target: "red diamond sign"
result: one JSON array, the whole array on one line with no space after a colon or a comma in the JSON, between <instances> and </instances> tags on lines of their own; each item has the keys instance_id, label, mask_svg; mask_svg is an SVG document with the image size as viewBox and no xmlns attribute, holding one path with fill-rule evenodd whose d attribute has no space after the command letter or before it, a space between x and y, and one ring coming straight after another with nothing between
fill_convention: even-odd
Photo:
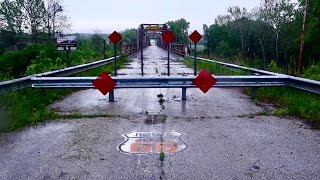
<instances>
[{"instance_id":1,"label":"red diamond sign","mask_svg":"<svg viewBox=\"0 0 320 180\"><path fill-rule=\"evenodd\" d=\"M208 72L204 70L203 70L196 79L193 80L193 84L195 84L202 92L207 93L212 87L212 86L216 84L217 80Z\"/></svg>"},{"instance_id":2,"label":"red diamond sign","mask_svg":"<svg viewBox=\"0 0 320 180\"><path fill-rule=\"evenodd\" d=\"M97 89L104 95L108 94L109 92L113 90L116 85L116 83L106 72L102 72L98 77L97 79L93 81L93 84L96 89Z\"/></svg>"},{"instance_id":3,"label":"red diamond sign","mask_svg":"<svg viewBox=\"0 0 320 180\"><path fill-rule=\"evenodd\" d=\"M168 44L169 44L175 39L175 35L170 31L169 30L165 31L162 35L162 39Z\"/></svg>"},{"instance_id":4,"label":"red diamond sign","mask_svg":"<svg viewBox=\"0 0 320 180\"><path fill-rule=\"evenodd\" d=\"M117 44L120 40L121 42L122 37L118 32L115 31L108 37L113 44Z\"/></svg>"},{"instance_id":5,"label":"red diamond sign","mask_svg":"<svg viewBox=\"0 0 320 180\"><path fill-rule=\"evenodd\" d=\"M199 34L198 31L195 30L189 37L196 45L202 38L202 35Z\"/></svg>"}]
</instances>

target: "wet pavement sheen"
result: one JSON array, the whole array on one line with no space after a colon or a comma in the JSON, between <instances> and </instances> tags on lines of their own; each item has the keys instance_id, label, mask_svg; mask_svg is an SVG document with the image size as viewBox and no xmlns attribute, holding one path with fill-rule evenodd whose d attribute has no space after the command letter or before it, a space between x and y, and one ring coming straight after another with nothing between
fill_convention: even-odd
<instances>
[{"instance_id":1,"label":"wet pavement sheen","mask_svg":"<svg viewBox=\"0 0 320 180\"><path fill-rule=\"evenodd\" d=\"M272 116L260 116L261 112L271 110L269 106L257 104L247 96L241 93L241 89L219 89L213 88L206 95L197 89L187 89L187 102L181 101L181 89L115 89L115 103L108 102L107 96L103 96L96 90L86 90L77 92L49 106L61 114L73 114L77 113L89 115L102 114L110 114L109 118L89 118L65 120L54 120L14 132L0 135L0 179L136 179L270 179L320 179L320 132L312 129L297 119L289 119ZM152 45L145 50L145 70L146 76L166 76L167 70L166 51ZM192 75L193 71L184 65L181 58L171 55L171 74L176 75ZM131 57L131 62L123 69L118 72L123 76L129 76L141 73L139 54ZM164 152L164 157L160 158L160 152Z\"/></svg>"}]
</instances>

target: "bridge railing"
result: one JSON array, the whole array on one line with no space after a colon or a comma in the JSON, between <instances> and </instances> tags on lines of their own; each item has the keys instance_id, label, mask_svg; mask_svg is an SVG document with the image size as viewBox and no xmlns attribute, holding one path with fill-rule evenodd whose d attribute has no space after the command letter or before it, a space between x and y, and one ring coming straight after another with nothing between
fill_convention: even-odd
<instances>
[{"instance_id":1,"label":"bridge railing","mask_svg":"<svg viewBox=\"0 0 320 180\"><path fill-rule=\"evenodd\" d=\"M186 56L185 47L188 47L187 44L181 43L172 43L170 46L170 52L179 56L184 57ZM167 45L162 45L164 44L160 45L160 47L166 50L167 49Z\"/></svg>"},{"instance_id":2,"label":"bridge railing","mask_svg":"<svg viewBox=\"0 0 320 180\"><path fill-rule=\"evenodd\" d=\"M268 75L270 78L275 77L285 77L287 80L287 86L306 91L313 93L320 94L320 81L318 81L302 78L292 76L284 74L276 73L259 69L241 66L233 64L227 63L222 62L209 59L201 58L197 58L198 60L203 61L214 63L221 65L222 67L232 71L236 71L241 70L248 71L254 74L259 76L262 75ZM193 58L192 56L188 56L188 57Z\"/></svg>"},{"instance_id":3,"label":"bridge railing","mask_svg":"<svg viewBox=\"0 0 320 180\"><path fill-rule=\"evenodd\" d=\"M122 54L128 55L131 55L139 51L139 49L137 45L138 44L129 44L125 43L123 44L122 45L122 50L121 48Z\"/></svg>"},{"instance_id":4,"label":"bridge railing","mask_svg":"<svg viewBox=\"0 0 320 180\"><path fill-rule=\"evenodd\" d=\"M67 68L43 73L25 77L8 81L0 82L0 95L3 94L13 91L29 87L31 87L31 78L34 77L47 77L49 76L54 77L67 76L79 73L85 71L89 70L106 65L107 64L114 62L114 58L110 58L98 61L97 61L90 63ZM117 56L118 59L121 56Z\"/></svg>"},{"instance_id":5,"label":"bridge railing","mask_svg":"<svg viewBox=\"0 0 320 180\"><path fill-rule=\"evenodd\" d=\"M173 43L171 46L171 52L179 56L185 57L186 55L185 49L186 45L187 44Z\"/></svg>"}]
</instances>

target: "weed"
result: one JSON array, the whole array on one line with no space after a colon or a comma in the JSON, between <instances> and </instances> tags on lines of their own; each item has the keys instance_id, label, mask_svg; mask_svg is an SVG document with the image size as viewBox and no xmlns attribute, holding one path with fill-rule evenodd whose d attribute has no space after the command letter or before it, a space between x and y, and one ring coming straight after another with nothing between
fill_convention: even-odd
<instances>
[{"instance_id":1,"label":"weed","mask_svg":"<svg viewBox=\"0 0 320 180\"><path fill-rule=\"evenodd\" d=\"M160 119L161 123L165 123L167 119L167 116L162 114L161 116L160 114Z\"/></svg>"},{"instance_id":2,"label":"weed","mask_svg":"<svg viewBox=\"0 0 320 180\"><path fill-rule=\"evenodd\" d=\"M165 158L165 154L166 153L162 152L160 154L159 160L163 162Z\"/></svg>"}]
</instances>

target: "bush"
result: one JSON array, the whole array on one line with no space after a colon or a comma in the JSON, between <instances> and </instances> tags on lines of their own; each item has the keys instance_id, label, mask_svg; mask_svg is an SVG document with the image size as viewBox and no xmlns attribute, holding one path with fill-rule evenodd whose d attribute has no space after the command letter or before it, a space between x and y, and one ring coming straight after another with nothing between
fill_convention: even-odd
<instances>
[{"instance_id":1,"label":"bush","mask_svg":"<svg viewBox=\"0 0 320 180\"><path fill-rule=\"evenodd\" d=\"M20 51L4 53L0 58L0 65L1 63L0 69L1 75L5 74L8 76L13 77L15 78L20 76L24 76L27 70L27 67L31 65L33 60L37 60L36 59L40 54L41 51L43 53L41 58L46 58L55 59L61 55L56 51L56 50L54 45L48 44L50 45L31 45L27 47ZM53 64L56 62L52 62Z\"/></svg>"},{"instance_id":2,"label":"bush","mask_svg":"<svg viewBox=\"0 0 320 180\"><path fill-rule=\"evenodd\" d=\"M49 44L45 45L31 45L27 47L20 51L10 52L4 53L0 58L0 79L3 80L17 78L20 76L31 75L31 74L40 73L54 69L58 69L66 67L66 58L67 56L65 51L57 51L54 44ZM84 48L80 48L76 51L72 51L71 56L71 65L77 65L82 64L103 58L102 53L98 53L93 50L89 46ZM110 51L106 51L109 58L113 51L108 52Z\"/></svg>"},{"instance_id":3,"label":"bush","mask_svg":"<svg viewBox=\"0 0 320 180\"><path fill-rule=\"evenodd\" d=\"M319 64L313 65L309 67L309 68L305 70L302 76L305 78L311 79L314 80L320 81L320 62Z\"/></svg>"},{"instance_id":4,"label":"bush","mask_svg":"<svg viewBox=\"0 0 320 180\"><path fill-rule=\"evenodd\" d=\"M53 62L52 59L46 57L46 53L44 49L43 51L41 51L39 56L34 60L32 61L31 65L27 67L26 75L29 75L41 73L46 71L50 71L53 66Z\"/></svg>"},{"instance_id":5,"label":"bush","mask_svg":"<svg viewBox=\"0 0 320 180\"><path fill-rule=\"evenodd\" d=\"M270 64L268 66L268 70L276 73L282 73L282 70L277 66L277 62L273 60L272 60Z\"/></svg>"}]
</instances>

